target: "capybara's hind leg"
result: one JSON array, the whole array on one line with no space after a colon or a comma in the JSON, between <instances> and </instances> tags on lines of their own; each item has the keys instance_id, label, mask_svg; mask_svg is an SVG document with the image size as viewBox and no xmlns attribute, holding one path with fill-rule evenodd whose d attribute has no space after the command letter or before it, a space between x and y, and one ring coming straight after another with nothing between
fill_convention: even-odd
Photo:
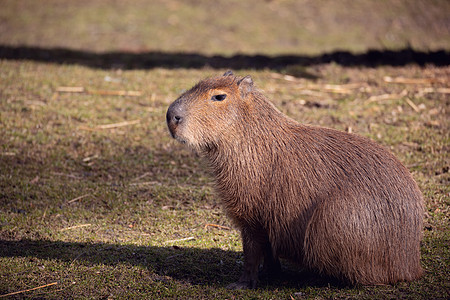
<instances>
[{"instance_id":1,"label":"capybara's hind leg","mask_svg":"<svg viewBox=\"0 0 450 300\"><path fill-rule=\"evenodd\" d=\"M310 268L315 269L322 273L336 277L349 284L362 283L360 284L388 283L385 273L389 263L389 253L387 249L390 237L386 235L377 222L373 222L373 212L361 213L364 209L357 204L344 201L329 200L321 203L317 206L307 226L304 244L305 262Z\"/></svg>"},{"instance_id":2,"label":"capybara's hind leg","mask_svg":"<svg viewBox=\"0 0 450 300\"><path fill-rule=\"evenodd\" d=\"M416 217L410 212L406 215L402 210L379 204L376 208L374 202L369 199L360 198L357 202L347 199L340 201L335 200L324 201L317 206L308 224L304 243L305 261L309 266L329 275L335 276L348 283L372 284L390 284L400 281L417 279L421 274L419 241L420 237L419 227L414 222L420 222L421 216ZM409 228L410 233L405 234L404 230Z\"/></svg>"}]
</instances>

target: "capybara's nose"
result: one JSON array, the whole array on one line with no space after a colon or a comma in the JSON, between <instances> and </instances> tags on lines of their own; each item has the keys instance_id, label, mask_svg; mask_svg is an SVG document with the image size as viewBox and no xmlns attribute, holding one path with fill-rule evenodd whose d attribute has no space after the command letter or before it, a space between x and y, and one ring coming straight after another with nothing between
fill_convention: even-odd
<instances>
[{"instance_id":1,"label":"capybara's nose","mask_svg":"<svg viewBox=\"0 0 450 300\"><path fill-rule=\"evenodd\" d=\"M168 124L175 123L173 124L177 125L182 122L183 118L183 111L179 103L175 102L173 103L172 103L168 109L166 116L166 120Z\"/></svg>"},{"instance_id":2,"label":"capybara's nose","mask_svg":"<svg viewBox=\"0 0 450 300\"><path fill-rule=\"evenodd\" d=\"M167 112L166 119L168 125L170 126L172 124L177 125L182 122L183 117L179 115L174 113L172 110L168 110Z\"/></svg>"},{"instance_id":3,"label":"capybara's nose","mask_svg":"<svg viewBox=\"0 0 450 300\"><path fill-rule=\"evenodd\" d=\"M181 123L182 119L183 119L182 117L178 115L174 115L173 117L173 121L177 124Z\"/></svg>"},{"instance_id":4,"label":"capybara's nose","mask_svg":"<svg viewBox=\"0 0 450 300\"><path fill-rule=\"evenodd\" d=\"M170 131L170 132L174 138L175 135L175 131L178 125L183 122L184 116L184 110L182 106L178 100L174 102L169 106L166 116L166 121Z\"/></svg>"}]
</instances>

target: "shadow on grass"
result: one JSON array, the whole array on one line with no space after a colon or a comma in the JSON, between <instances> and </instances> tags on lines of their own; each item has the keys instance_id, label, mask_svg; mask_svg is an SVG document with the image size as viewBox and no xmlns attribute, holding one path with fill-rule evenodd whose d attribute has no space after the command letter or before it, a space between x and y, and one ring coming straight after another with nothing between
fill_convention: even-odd
<instances>
[{"instance_id":1,"label":"shadow on grass","mask_svg":"<svg viewBox=\"0 0 450 300\"><path fill-rule=\"evenodd\" d=\"M122 264L145 267L154 274L154 281L167 281L168 277L191 284L224 287L238 279L241 267L239 263L242 259L242 253L233 251L227 251L217 248L207 249L172 247L143 246L100 243L83 243L25 239L18 241L12 241L0 240L0 257L24 257L62 261L70 264L74 263L86 265L107 265L114 266ZM291 269L284 269L281 275L275 279L262 278L260 282L259 287L271 290L281 287L290 287L297 288L306 286L321 287L332 285L341 286L338 282L330 278L321 277L307 271L295 271Z\"/></svg>"},{"instance_id":2,"label":"shadow on grass","mask_svg":"<svg viewBox=\"0 0 450 300\"><path fill-rule=\"evenodd\" d=\"M346 51L337 51L314 56L300 55L281 55L277 56L257 55L247 55L239 54L232 56L223 56L219 55L209 56L193 53L145 52L141 53L123 52L107 52L101 53L63 48L44 48L28 46L14 46L0 45L0 59L29 60L61 64L77 64L95 68L109 69L113 68L128 69L148 69L160 67L172 69L177 68L199 68L203 67L241 69L267 69L280 70L290 66L308 66L333 62L345 66L366 66L373 67L382 65L401 66L409 64L445 66L450 65L450 51L442 50L427 52L418 51L408 48L394 51L390 50L370 50L365 53L356 54Z\"/></svg>"}]
</instances>

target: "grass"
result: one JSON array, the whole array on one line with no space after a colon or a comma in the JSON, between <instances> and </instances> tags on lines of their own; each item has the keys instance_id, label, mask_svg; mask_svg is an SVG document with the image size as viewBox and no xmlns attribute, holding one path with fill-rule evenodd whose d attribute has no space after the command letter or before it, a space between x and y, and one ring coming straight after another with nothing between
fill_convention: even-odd
<instances>
[{"instance_id":1,"label":"grass","mask_svg":"<svg viewBox=\"0 0 450 300\"><path fill-rule=\"evenodd\" d=\"M225 68L176 68L97 68L88 63L54 64L50 58L46 61L7 58L0 62L0 295L29 289L57 282L51 286L17 294L10 298L63 299L79 298L84 299L218 298L225 299L384 299L395 298L418 299L445 299L449 297L450 234L449 141L449 97L443 88L449 88L450 67L410 64L402 66L348 66L331 63L292 65L278 69L239 69L240 76L249 74L279 109L300 122L347 130L369 137L386 146L409 168L424 194L426 206L422 260L426 275L418 281L387 286L343 286L330 279L318 277L284 261L283 275L272 282L262 277L258 290L230 291L224 287L238 278L242 267L242 247L239 235L223 212L206 164L197 155L171 139L165 124L165 113L168 106L180 93L204 77L223 73ZM2 1L0 42L2 46L20 45L40 47L45 50L54 47L96 52L121 51L125 54L153 51L227 55L236 53L278 55L287 53L320 54L338 49L362 52L372 48L400 49L408 44L420 51L450 49L443 21L448 2L431 1L426 14L420 16L404 1L362 1L354 7L348 3L323 5L306 2L302 3L306 20L294 18L300 7L295 1L275 1L256 7L243 3L223 4L216 10L200 9L194 0L188 5L177 1L155 2L152 10L146 11L139 0L132 6L122 1L111 3L105 1L38 4L24 1ZM385 76L435 80L416 84L386 82ZM389 42L376 36L386 37L393 13L388 8L401 12ZM140 91L140 96L110 96L95 91ZM57 92L63 86L82 87L94 93L69 93ZM370 25L368 30L356 29L343 38L340 34L363 20ZM140 120L127 126L103 129L97 126ZM354 13L362 7L378 13L376 18ZM243 29L239 28L249 13L255 21ZM318 8L322 8L315 23L306 17ZM264 43L277 36L278 40L264 48ZM212 29L204 26L211 23L209 10L214 18ZM293 37L310 43L292 42ZM149 18L153 20L152 26L144 26ZM199 32L195 37L188 36L190 31ZM220 225L231 229L210 226L206 224Z\"/></svg>"}]
</instances>

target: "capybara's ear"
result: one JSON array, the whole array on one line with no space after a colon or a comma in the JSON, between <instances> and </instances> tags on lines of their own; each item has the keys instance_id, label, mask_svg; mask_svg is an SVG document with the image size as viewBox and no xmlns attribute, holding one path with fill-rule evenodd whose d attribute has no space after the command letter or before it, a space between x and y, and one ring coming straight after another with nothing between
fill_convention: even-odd
<instances>
[{"instance_id":1,"label":"capybara's ear","mask_svg":"<svg viewBox=\"0 0 450 300\"><path fill-rule=\"evenodd\" d=\"M232 71L231 70L227 70L223 75L224 76L229 76L234 75Z\"/></svg>"},{"instance_id":2,"label":"capybara's ear","mask_svg":"<svg viewBox=\"0 0 450 300\"><path fill-rule=\"evenodd\" d=\"M239 79L238 86L242 97L245 98L249 92L250 93L253 89L253 81L250 75L246 76L240 80Z\"/></svg>"}]
</instances>

